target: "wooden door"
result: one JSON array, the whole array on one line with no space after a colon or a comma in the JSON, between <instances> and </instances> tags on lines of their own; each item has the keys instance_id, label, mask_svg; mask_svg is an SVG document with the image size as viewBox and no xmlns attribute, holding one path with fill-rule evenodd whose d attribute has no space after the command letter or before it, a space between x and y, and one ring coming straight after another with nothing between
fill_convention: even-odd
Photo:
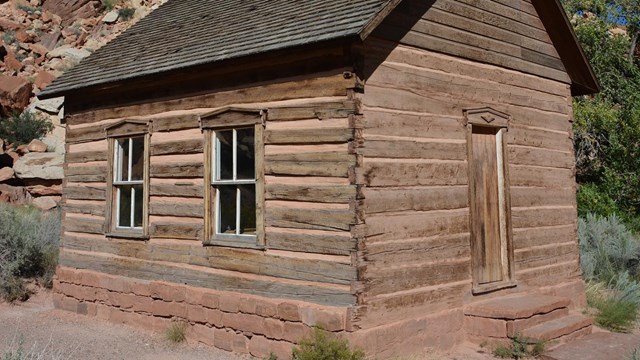
<instances>
[{"instance_id":1,"label":"wooden door","mask_svg":"<svg viewBox=\"0 0 640 360\"><path fill-rule=\"evenodd\" d=\"M502 205L503 201L502 171L502 153L500 137L500 129L494 128L473 126L471 133L471 199L470 203L472 219L471 227L474 285L482 285L505 281L505 247L504 228L500 222L504 217Z\"/></svg>"}]
</instances>

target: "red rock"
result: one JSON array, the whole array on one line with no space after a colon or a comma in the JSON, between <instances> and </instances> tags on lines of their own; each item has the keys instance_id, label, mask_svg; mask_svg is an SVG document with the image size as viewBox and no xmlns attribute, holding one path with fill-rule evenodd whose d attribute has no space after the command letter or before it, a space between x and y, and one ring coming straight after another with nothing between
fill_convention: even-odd
<instances>
[{"instance_id":1,"label":"red rock","mask_svg":"<svg viewBox=\"0 0 640 360\"><path fill-rule=\"evenodd\" d=\"M26 32L25 30L19 30L15 32L15 39L22 43L29 43L34 41L36 37L35 34Z\"/></svg>"},{"instance_id":2,"label":"red rock","mask_svg":"<svg viewBox=\"0 0 640 360\"><path fill-rule=\"evenodd\" d=\"M4 17L0 17L0 30L4 31L11 30L16 30L20 28L21 26L19 23L12 21L8 19L3 16Z\"/></svg>"},{"instance_id":3,"label":"red rock","mask_svg":"<svg viewBox=\"0 0 640 360\"><path fill-rule=\"evenodd\" d=\"M14 178L14 172L12 168L8 167L3 167L5 168L0 169L0 182L1 182Z\"/></svg>"},{"instance_id":4,"label":"red rock","mask_svg":"<svg viewBox=\"0 0 640 360\"><path fill-rule=\"evenodd\" d=\"M30 152L46 152L48 147L45 143L37 139L33 139L27 146L27 150Z\"/></svg>"},{"instance_id":5,"label":"red rock","mask_svg":"<svg viewBox=\"0 0 640 360\"><path fill-rule=\"evenodd\" d=\"M40 44L48 50L53 50L56 46L61 36L61 35L60 31L55 31L55 32L47 34L42 36Z\"/></svg>"},{"instance_id":6,"label":"red rock","mask_svg":"<svg viewBox=\"0 0 640 360\"><path fill-rule=\"evenodd\" d=\"M100 1L88 0L49 0L44 3L42 9L54 13L61 17L63 23L69 23L77 19L94 17L98 15L102 9L102 4Z\"/></svg>"},{"instance_id":7,"label":"red rock","mask_svg":"<svg viewBox=\"0 0 640 360\"><path fill-rule=\"evenodd\" d=\"M53 196L62 194L62 184L55 184L50 186L41 185L37 185L27 186L26 188L29 193L35 196Z\"/></svg>"},{"instance_id":8,"label":"red rock","mask_svg":"<svg viewBox=\"0 0 640 360\"><path fill-rule=\"evenodd\" d=\"M24 78L0 75L0 116L7 116L17 111L18 112L22 111L29 103L32 90L32 84Z\"/></svg>"},{"instance_id":9,"label":"red rock","mask_svg":"<svg viewBox=\"0 0 640 360\"><path fill-rule=\"evenodd\" d=\"M41 20L46 23L51 22L56 25L60 25L62 21L61 17L49 11L43 10L41 17Z\"/></svg>"},{"instance_id":10,"label":"red rock","mask_svg":"<svg viewBox=\"0 0 640 360\"><path fill-rule=\"evenodd\" d=\"M23 64L17 59L15 53L11 52L10 52L4 57L4 62L6 67L10 70L17 72L18 72L23 69Z\"/></svg>"},{"instance_id":11,"label":"red rock","mask_svg":"<svg viewBox=\"0 0 640 360\"><path fill-rule=\"evenodd\" d=\"M40 65L46 60L46 56L44 55L41 56L35 59L35 63L36 65Z\"/></svg>"},{"instance_id":12,"label":"red rock","mask_svg":"<svg viewBox=\"0 0 640 360\"><path fill-rule=\"evenodd\" d=\"M35 79L34 84L38 89L42 89L46 87L48 85L54 80L55 80L55 76L49 72L42 70L44 71L39 71L36 75Z\"/></svg>"},{"instance_id":13,"label":"red rock","mask_svg":"<svg viewBox=\"0 0 640 360\"><path fill-rule=\"evenodd\" d=\"M20 155L13 150L10 150L6 151L6 153L12 159L14 163L20 159Z\"/></svg>"},{"instance_id":14,"label":"red rock","mask_svg":"<svg viewBox=\"0 0 640 360\"><path fill-rule=\"evenodd\" d=\"M5 184L0 184L0 202L5 202L14 204L19 205L25 205L29 203L31 199L30 195L25 188L21 187L10 186Z\"/></svg>"},{"instance_id":15,"label":"red rock","mask_svg":"<svg viewBox=\"0 0 640 360\"><path fill-rule=\"evenodd\" d=\"M28 146L29 145L24 144L22 145L21 145L16 148L16 152L21 155L25 155L25 154L29 153Z\"/></svg>"},{"instance_id":16,"label":"red rock","mask_svg":"<svg viewBox=\"0 0 640 360\"><path fill-rule=\"evenodd\" d=\"M57 207L59 202L54 199L58 197L39 197L32 200L32 204L38 208L42 210L50 210Z\"/></svg>"},{"instance_id":17,"label":"red rock","mask_svg":"<svg viewBox=\"0 0 640 360\"><path fill-rule=\"evenodd\" d=\"M44 45L40 44L30 44L29 47L30 50L35 53L42 56L42 55L46 55L46 54L49 50Z\"/></svg>"},{"instance_id":18,"label":"red rock","mask_svg":"<svg viewBox=\"0 0 640 360\"><path fill-rule=\"evenodd\" d=\"M0 155L4 154L4 148L5 144L3 139L0 138Z\"/></svg>"}]
</instances>

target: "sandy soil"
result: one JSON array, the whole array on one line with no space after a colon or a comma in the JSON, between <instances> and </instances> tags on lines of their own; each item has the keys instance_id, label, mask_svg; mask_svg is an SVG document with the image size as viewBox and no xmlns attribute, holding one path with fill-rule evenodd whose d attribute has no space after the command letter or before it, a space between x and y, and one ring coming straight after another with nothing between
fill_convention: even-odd
<instances>
[{"instance_id":1,"label":"sandy soil","mask_svg":"<svg viewBox=\"0 0 640 360\"><path fill-rule=\"evenodd\" d=\"M50 291L41 291L27 302L14 305L0 303L0 359L5 353L16 351L21 341L26 352L43 356L33 358L46 360L79 359L105 360L118 359L162 360L185 359L245 360L253 357L237 355L202 345L190 344L171 344L164 338L163 334L153 333L123 325L112 324L95 318L53 309ZM472 345L466 345L449 354L429 353L408 358L399 358L394 360L483 360L495 358Z\"/></svg>"}]
</instances>

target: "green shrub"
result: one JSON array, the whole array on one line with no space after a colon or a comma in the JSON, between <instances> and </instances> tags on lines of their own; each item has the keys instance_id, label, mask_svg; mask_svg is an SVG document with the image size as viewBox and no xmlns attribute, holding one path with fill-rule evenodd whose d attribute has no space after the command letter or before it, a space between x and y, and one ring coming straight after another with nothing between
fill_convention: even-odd
<instances>
[{"instance_id":1,"label":"green shrub","mask_svg":"<svg viewBox=\"0 0 640 360\"><path fill-rule=\"evenodd\" d=\"M114 9L116 5L121 1L119 0L102 0L102 3L105 8L105 9L109 11Z\"/></svg>"},{"instance_id":2,"label":"green shrub","mask_svg":"<svg viewBox=\"0 0 640 360\"><path fill-rule=\"evenodd\" d=\"M0 203L0 296L7 301L26 300L29 294L25 288L23 279L34 279L44 286L51 286L53 276L57 262L60 231L60 213L56 211L45 213L30 207L18 207Z\"/></svg>"},{"instance_id":3,"label":"green shrub","mask_svg":"<svg viewBox=\"0 0 640 360\"><path fill-rule=\"evenodd\" d=\"M302 339L297 347L293 349L292 360L362 360L366 357L361 349L351 350L348 344L347 340L337 338L322 329L315 328L313 333L310 337L306 337Z\"/></svg>"},{"instance_id":4,"label":"green shrub","mask_svg":"<svg viewBox=\"0 0 640 360\"><path fill-rule=\"evenodd\" d=\"M135 9L126 7L124 8L123 8L118 11L119 17L121 19L124 21L128 21L129 20L133 17L135 13Z\"/></svg>"},{"instance_id":5,"label":"green shrub","mask_svg":"<svg viewBox=\"0 0 640 360\"><path fill-rule=\"evenodd\" d=\"M638 309L638 304L630 298L625 298L624 293L614 289L610 289L606 287L601 283L590 283L587 288L587 300L589 305L598 311L594 317L594 322L598 325L609 330L619 332L626 332L632 327L637 317Z\"/></svg>"},{"instance_id":6,"label":"green shrub","mask_svg":"<svg viewBox=\"0 0 640 360\"><path fill-rule=\"evenodd\" d=\"M628 272L635 277L639 272L640 243L616 215L601 217L589 214L585 217L579 219L578 228L578 234L580 246L580 259L584 277L588 280L600 281L609 284L623 272Z\"/></svg>"},{"instance_id":7,"label":"green shrub","mask_svg":"<svg viewBox=\"0 0 640 360\"><path fill-rule=\"evenodd\" d=\"M7 45L10 45L16 42L15 36L15 32L11 30L7 30L3 35L2 38L3 42Z\"/></svg>"},{"instance_id":8,"label":"green shrub","mask_svg":"<svg viewBox=\"0 0 640 360\"><path fill-rule=\"evenodd\" d=\"M53 124L47 119L29 111L25 111L20 114L16 113L8 118L0 119L0 138L4 139L7 143L13 144L15 146L28 143L35 139L43 138L48 133L53 130Z\"/></svg>"},{"instance_id":9,"label":"green shrub","mask_svg":"<svg viewBox=\"0 0 640 360\"><path fill-rule=\"evenodd\" d=\"M541 342L528 343L525 339L518 334L517 333L508 345L500 345L495 348L493 352L494 356L501 358L521 359L532 356L538 356L544 351L545 343Z\"/></svg>"},{"instance_id":10,"label":"green shrub","mask_svg":"<svg viewBox=\"0 0 640 360\"><path fill-rule=\"evenodd\" d=\"M179 343L183 342L186 338L186 323L181 321L176 321L171 324L167 329L165 334L167 339L168 340L173 343Z\"/></svg>"}]
</instances>

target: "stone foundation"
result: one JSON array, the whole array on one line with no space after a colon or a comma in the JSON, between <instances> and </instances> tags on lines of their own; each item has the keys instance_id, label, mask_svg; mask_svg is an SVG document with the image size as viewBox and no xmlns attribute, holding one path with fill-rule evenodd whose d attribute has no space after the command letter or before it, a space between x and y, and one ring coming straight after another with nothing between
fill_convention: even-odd
<instances>
[{"instance_id":1,"label":"stone foundation","mask_svg":"<svg viewBox=\"0 0 640 360\"><path fill-rule=\"evenodd\" d=\"M187 341L199 342L225 350L263 358L274 352L280 359L290 359L292 346L304 336L310 334L313 326L319 326L328 331L343 334L348 328L348 309L316 305L297 301L274 299L244 294L218 291L156 281L147 281L64 267L59 267L54 285L54 307L103 319L108 321L130 325L153 331L164 332L174 320L187 323Z\"/></svg>"}]
</instances>

